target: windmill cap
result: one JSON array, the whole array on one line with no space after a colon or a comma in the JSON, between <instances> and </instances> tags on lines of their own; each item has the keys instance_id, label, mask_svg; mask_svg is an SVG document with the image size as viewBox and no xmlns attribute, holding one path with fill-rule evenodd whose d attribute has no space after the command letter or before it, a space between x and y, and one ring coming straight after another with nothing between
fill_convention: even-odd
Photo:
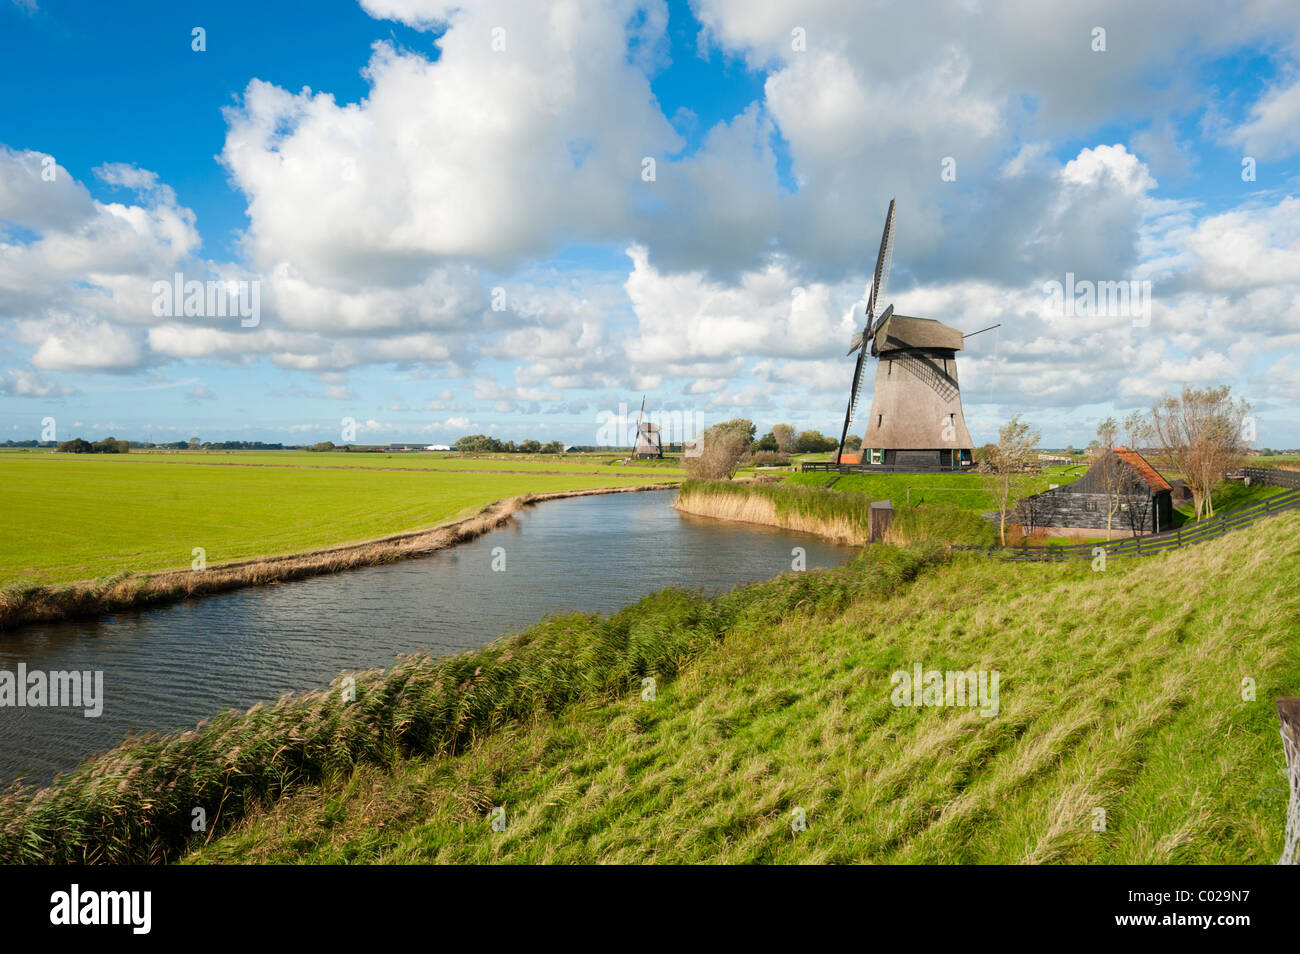
<instances>
[{"instance_id":1,"label":"windmill cap","mask_svg":"<svg viewBox=\"0 0 1300 954\"><path fill-rule=\"evenodd\" d=\"M956 351L963 349L963 337L960 331L934 319L900 315L896 313L885 321L877 332L874 344L877 353L897 350L920 349L934 349Z\"/></svg>"}]
</instances>

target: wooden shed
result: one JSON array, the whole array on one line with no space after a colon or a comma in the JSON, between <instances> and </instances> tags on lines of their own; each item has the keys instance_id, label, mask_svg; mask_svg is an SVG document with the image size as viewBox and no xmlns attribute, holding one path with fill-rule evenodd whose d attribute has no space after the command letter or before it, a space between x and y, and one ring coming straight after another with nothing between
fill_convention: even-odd
<instances>
[{"instance_id":1,"label":"wooden shed","mask_svg":"<svg viewBox=\"0 0 1300 954\"><path fill-rule=\"evenodd\" d=\"M1137 533L1159 532L1172 529L1173 512L1171 486L1139 452L1120 446L1104 452L1079 480L1024 499L1017 506L1016 519L1027 529L1058 527L1106 530L1109 517L1112 529Z\"/></svg>"}]
</instances>

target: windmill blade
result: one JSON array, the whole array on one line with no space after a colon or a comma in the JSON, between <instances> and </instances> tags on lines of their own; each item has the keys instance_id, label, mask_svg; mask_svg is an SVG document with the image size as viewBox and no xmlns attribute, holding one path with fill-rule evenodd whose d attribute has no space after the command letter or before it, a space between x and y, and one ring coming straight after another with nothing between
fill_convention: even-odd
<instances>
[{"instance_id":1,"label":"windmill blade","mask_svg":"<svg viewBox=\"0 0 1300 954\"><path fill-rule=\"evenodd\" d=\"M851 341L851 346L846 355L851 355L860 348L862 348L866 341L867 331L865 330L854 335Z\"/></svg>"},{"instance_id":2,"label":"windmill blade","mask_svg":"<svg viewBox=\"0 0 1300 954\"><path fill-rule=\"evenodd\" d=\"M886 295L892 261L892 255L896 200L891 198L884 227L867 308L868 320L874 319L875 310Z\"/></svg>"},{"instance_id":3,"label":"windmill blade","mask_svg":"<svg viewBox=\"0 0 1300 954\"><path fill-rule=\"evenodd\" d=\"M840 442L837 451L836 462L837 468L841 461L845 441L856 409L859 401L862 384L862 370L867 354L867 349L862 347L855 365L855 371Z\"/></svg>"}]
</instances>

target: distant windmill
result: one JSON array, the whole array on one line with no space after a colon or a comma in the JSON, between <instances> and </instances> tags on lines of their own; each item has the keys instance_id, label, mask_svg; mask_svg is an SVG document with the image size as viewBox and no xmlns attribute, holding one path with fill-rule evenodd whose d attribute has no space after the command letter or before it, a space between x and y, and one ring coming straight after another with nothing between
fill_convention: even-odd
<instances>
[{"instance_id":1,"label":"distant windmill","mask_svg":"<svg viewBox=\"0 0 1300 954\"><path fill-rule=\"evenodd\" d=\"M643 422L645 407L645 395L643 399L637 423L637 433L633 457L637 459L662 459L663 456L660 429L658 425L650 422Z\"/></svg>"},{"instance_id":2,"label":"distant windmill","mask_svg":"<svg viewBox=\"0 0 1300 954\"><path fill-rule=\"evenodd\" d=\"M858 353L836 465L841 463L845 438L861 402L863 370L868 353L877 360L873 398L862 446L862 463L920 470L959 470L972 464L973 444L964 420L957 377L955 353L963 348L964 334L936 320L896 315L892 303L877 314L885 297L892 261L896 200L890 200L876 266L867 302L864 330L853 337L848 354Z\"/></svg>"}]
</instances>

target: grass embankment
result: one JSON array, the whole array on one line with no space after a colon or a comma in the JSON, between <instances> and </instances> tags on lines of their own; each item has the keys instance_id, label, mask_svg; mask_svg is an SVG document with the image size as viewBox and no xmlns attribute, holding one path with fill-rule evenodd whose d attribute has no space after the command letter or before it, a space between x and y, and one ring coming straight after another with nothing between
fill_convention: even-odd
<instances>
[{"instance_id":1,"label":"grass embankment","mask_svg":"<svg viewBox=\"0 0 1300 954\"><path fill-rule=\"evenodd\" d=\"M106 611L384 562L437 549L497 525L510 514L482 512L496 502L555 494L644 487L647 477L529 474L445 473L416 470L332 469L315 467L213 466L159 455L126 463L134 455L14 455L0 457L0 486L5 487L6 531L0 538L0 626ZM207 568L192 573L198 547Z\"/></svg>"},{"instance_id":2,"label":"grass embankment","mask_svg":"<svg viewBox=\"0 0 1300 954\"><path fill-rule=\"evenodd\" d=\"M1093 573L1087 565L1027 566L964 557L940 564L877 546L843 569L788 577L724 596L692 662L660 673L657 699L643 702L634 677L614 701L571 707L554 720L509 723L452 758L424 758L345 772L262 810L189 857L192 861L424 862L855 862L1272 863L1281 851L1287 792L1273 699L1300 691L1300 596L1291 584L1300 570L1300 515L1289 515L1203 546ZM890 673L918 662L931 669L998 669L1001 711L991 719L962 708L895 708L890 701ZM644 634L678 632L704 607L680 595L659 594L630 612ZM491 830L491 807L505 806L507 829ZM793 808L807 811L807 831L791 830ZM1243 700L1242 679L1255 680L1255 699Z\"/></svg>"},{"instance_id":3,"label":"grass embankment","mask_svg":"<svg viewBox=\"0 0 1300 954\"><path fill-rule=\"evenodd\" d=\"M0 799L0 860L164 860L211 862L580 862L605 861L1271 863L1281 850L1287 792L1273 699L1300 690L1300 591L1300 514L1288 514L1207 544L1093 572L1088 564L1026 565L873 545L843 568L787 575L710 599L664 590L608 618L575 614L545 621L510 641L446 660L409 659L388 672L359 675L355 703L343 704L338 687L217 720L186 736L138 740L91 762L36 799L17 791ZM917 663L928 669L986 669L1001 673L999 712L987 719L971 708L892 706L890 673ZM193 807L206 807L211 835L190 831ZM490 826L492 806L506 806L506 831ZM641 679L658 679L656 699L642 700ZM807 812L807 831L791 830L795 807ZM1254 680L1256 697L1243 700L1244 678Z\"/></svg>"},{"instance_id":4,"label":"grass embankment","mask_svg":"<svg viewBox=\"0 0 1300 954\"><path fill-rule=\"evenodd\" d=\"M479 650L437 660L413 655L389 670L356 674L354 701L345 700L342 681L330 689L281 699L277 704L219 716L196 731L171 736L151 735L129 740L38 793L14 787L0 797L0 862L140 862L169 860L207 838L190 830L194 807L203 807L214 831L228 826L248 810L318 781L342 779L363 764L390 768L411 756L453 756L507 726L526 724L567 708L610 704L651 674L666 681L692 659L738 633L768 631L800 606L816 605L826 612L845 607L869 589L900 587L934 556L903 551L885 551L853 573L803 575L748 587L712 599L676 589L662 590L611 616L575 614L550 618L522 633Z\"/></svg>"},{"instance_id":5,"label":"grass embankment","mask_svg":"<svg viewBox=\"0 0 1300 954\"><path fill-rule=\"evenodd\" d=\"M868 539L870 502L886 498L834 489L829 490L786 483L760 484L687 480L681 485L675 506L681 511L703 516L776 526L815 534L849 544L863 545ZM986 544L994 542L995 529L972 511L949 504L897 506L885 541L897 544L928 542Z\"/></svg>"},{"instance_id":6,"label":"grass embankment","mask_svg":"<svg viewBox=\"0 0 1300 954\"><path fill-rule=\"evenodd\" d=\"M1216 516L1256 505L1268 498L1289 492L1288 488L1255 483L1248 487L1241 481L1223 481L1213 489L1212 498ZM1195 523L1195 510L1190 500L1173 508L1173 525L1177 527Z\"/></svg>"}]
</instances>

